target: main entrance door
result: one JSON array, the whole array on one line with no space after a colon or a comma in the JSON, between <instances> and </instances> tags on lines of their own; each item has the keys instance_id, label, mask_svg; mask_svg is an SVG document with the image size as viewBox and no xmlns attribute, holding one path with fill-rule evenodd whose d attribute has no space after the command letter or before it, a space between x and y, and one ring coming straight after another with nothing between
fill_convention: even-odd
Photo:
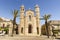
<instances>
[{"instance_id":1,"label":"main entrance door","mask_svg":"<svg viewBox=\"0 0 60 40\"><path fill-rule=\"evenodd\" d=\"M32 33L32 26L30 24L28 27L28 33Z\"/></svg>"}]
</instances>

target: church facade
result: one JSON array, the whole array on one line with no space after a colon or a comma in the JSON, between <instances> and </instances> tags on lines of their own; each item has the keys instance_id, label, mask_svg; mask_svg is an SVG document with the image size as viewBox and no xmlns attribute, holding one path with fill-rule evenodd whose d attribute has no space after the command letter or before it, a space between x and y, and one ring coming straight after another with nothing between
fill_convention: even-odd
<instances>
[{"instance_id":1,"label":"church facade","mask_svg":"<svg viewBox=\"0 0 60 40\"><path fill-rule=\"evenodd\" d=\"M30 10L25 10L25 8L23 4L20 8L20 18L19 31L19 35L24 36L40 36L41 32L41 31L40 18L39 20L40 16L40 10L38 5L35 6L35 10L28 9Z\"/></svg>"}]
</instances>

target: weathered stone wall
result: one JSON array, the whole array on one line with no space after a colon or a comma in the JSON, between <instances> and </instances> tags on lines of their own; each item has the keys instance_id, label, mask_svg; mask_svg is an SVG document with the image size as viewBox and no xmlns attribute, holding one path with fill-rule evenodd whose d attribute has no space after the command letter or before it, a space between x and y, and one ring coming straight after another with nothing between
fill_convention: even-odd
<instances>
[{"instance_id":1,"label":"weathered stone wall","mask_svg":"<svg viewBox=\"0 0 60 40\"><path fill-rule=\"evenodd\" d=\"M39 6L37 6L35 7L35 11L34 11L30 9L26 11L24 10L24 6L21 6L20 9L20 22L19 29L19 33L20 35L33 36L40 36L41 32L40 19L38 18L40 18L39 14L40 14ZM28 33L29 31L29 24L32 28L31 27L30 32L32 29L32 33ZM23 27L23 33L21 33L21 27ZM39 33L40 34L37 34L37 30ZM31 16L31 18L28 17ZM36 14L36 15L35 16L35 14ZM38 29L37 28L38 26Z\"/></svg>"}]
</instances>

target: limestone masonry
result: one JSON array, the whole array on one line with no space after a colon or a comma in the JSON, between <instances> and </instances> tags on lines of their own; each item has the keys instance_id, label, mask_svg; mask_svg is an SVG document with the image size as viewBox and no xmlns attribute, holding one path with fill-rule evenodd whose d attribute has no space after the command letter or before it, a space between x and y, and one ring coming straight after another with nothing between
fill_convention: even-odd
<instances>
[{"instance_id":1,"label":"limestone masonry","mask_svg":"<svg viewBox=\"0 0 60 40\"><path fill-rule=\"evenodd\" d=\"M32 9L27 10L26 11L24 6L23 4L20 8L20 20L19 31L19 35L23 36L27 35L25 36L40 36L41 32L41 30L40 19L39 20L40 16L40 12L39 7L38 5L35 6L35 10L30 10Z\"/></svg>"}]
</instances>

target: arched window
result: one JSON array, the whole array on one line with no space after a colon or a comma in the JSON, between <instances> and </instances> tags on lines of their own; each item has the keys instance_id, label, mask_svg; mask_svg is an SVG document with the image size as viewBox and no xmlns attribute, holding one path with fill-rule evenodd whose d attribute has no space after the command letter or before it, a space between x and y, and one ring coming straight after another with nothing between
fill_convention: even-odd
<instances>
[{"instance_id":1,"label":"arched window","mask_svg":"<svg viewBox=\"0 0 60 40\"><path fill-rule=\"evenodd\" d=\"M21 33L23 33L23 26L21 29Z\"/></svg>"},{"instance_id":2,"label":"arched window","mask_svg":"<svg viewBox=\"0 0 60 40\"><path fill-rule=\"evenodd\" d=\"M31 16L29 14L29 21L31 21Z\"/></svg>"},{"instance_id":3,"label":"arched window","mask_svg":"<svg viewBox=\"0 0 60 40\"><path fill-rule=\"evenodd\" d=\"M37 34L39 34L39 28L37 26Z\"/></svg>"},{"instance_id":4,"label":"arched window","mask_svg":"<svg viewBox=\"0 0 60 40\"><path fill-rule=\"evenodd\" d=\"M32 26L30 24L28 28L28 33L32 33Z\"/></svg>"}]
</instances>

